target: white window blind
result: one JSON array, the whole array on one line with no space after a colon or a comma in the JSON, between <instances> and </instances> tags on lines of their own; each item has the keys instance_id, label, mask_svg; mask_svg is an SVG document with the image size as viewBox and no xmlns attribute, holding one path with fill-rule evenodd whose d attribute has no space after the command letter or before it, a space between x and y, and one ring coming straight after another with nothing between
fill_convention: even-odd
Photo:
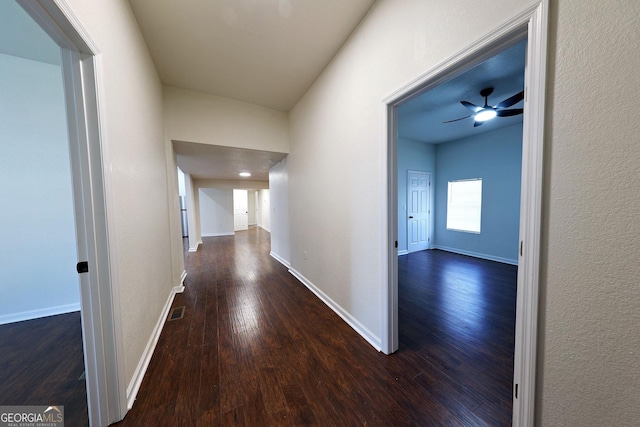
<instances>
[{"instance_id":1,"label":"white window blind","mask_svg":"<svg viewBox=\"0 0 640 427\"><path fill-rule=\"evenodd\" d=\"M480 233L481 227L482 182L482 179L474 179L470 180L448 181L447 221L447 229L452 230L476 233Z\"/></svg>"}]
</instances>

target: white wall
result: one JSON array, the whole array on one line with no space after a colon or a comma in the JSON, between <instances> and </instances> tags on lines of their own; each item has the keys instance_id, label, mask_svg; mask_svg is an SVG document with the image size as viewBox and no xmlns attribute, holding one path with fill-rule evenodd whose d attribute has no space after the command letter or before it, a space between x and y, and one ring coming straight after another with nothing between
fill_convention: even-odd
<instances>
[{"instance_id":1,"label":"white wall","mask_svg":"<svg viewBox=\"0 0 640 427\"><path fill-rule=\"evenodd\" d=\"M203 237L212 236L234 235L233 203L233 190L208 188L201 188L199 191L199 200L201 231Z\"/></svg>"},{"instance_id":2,"label":"white wall","mask_svg":"<svg viewBox=\"0 0 640 427\"><path fill-rule=\"evenodd\" d=\"M270 219L271 243L271 252L274 257L282 262L286 265L290 263L289 206L289 185L287 163L287 158L285 158L270 169L269 176L269 196L271 211Z\"/></svg>"},{"instance_id":3,"label":"white wall","mask_svg":"<svg viewBox=\"0 0 640 427\"><path fill-rule=\"evenodd\" d=\"M61 68L58 66L12 56L0 54L0 175L0 236L0 324L80 310L79 280L75 268L77 262L76 237L68 138Z\"/></svg>"},{"instance_id":4,"label":"white wall","mask_svg":"<svg viewBox=\"0 0 640 427\"><path fill-rule=\"evenodd\" d=\"M114 269L114 281L119 290L121 324L124 350L125 380L130 384L173 287L179 285L180 277L179 265L183 255L181 245L172 244L172 239L180 244L179 215L177 200L177 179L169 177L170 173L175 177L175 168L169 172L171 161L167 156L163 120L162 87L128 2L121 0L96 0L89 2L81 0L66 0L72 11L100 51L97 73L99 88L100 125L102 130L103 150L108 192L108 225L115 238L110 242ZM167 192L175 179L176 190L170 198Z\"/></svg>"},{"instance_id":5,"label":"white wall","mask_svg":"<svg viewBox=\"0 0 640 427\"><path fill-rule=\"evenodd\" d=\"M270 193L270 189L260 189L259 192L259 197L258 201L259 205L258 209L259 213L258 218L258 226L265 230L270 232L271 228L271 216Z\"/></svg>"},{"instance_id":6,"label":"white wall","mask_svg":"<svg viewBox=\"0 0 640 427\"><path fill-rule=\"evenodd\" d=\"M247 103L198 92L164 86L164 100L167 116L169 135L171 140L183 141L277 152L289 153L288 124L288 118L287 113Z\"/></svg>"},{"instance_id":7,"label":"white wall","mask_svg":"<svg viewBox=\"0 0 640 427\"><path fill-rule=\"evenodd\" d=\"M248 225L257 225L257 215L256 217L257 211L257 191L253 190L248 190Z\"/></svg>"},{"instance_id":8,"label":"white wall","mask_svg":"<svg viewBox=\"0 0 640 427\"><path fill-rule=\"evenodd\" d=\"M541 267L541 307L539 376L536 414L539 425L635 425L640 415L640 366L637 357L640 352L640 269L639 172L640 158L640 122L636 119L640 87L637 76L640 60L637 51L640 17L637 2L585 2L577 0L558 0L551 3L547 115ZM376 266L380 264L384 237L385 147L383 99L514 16L532 1L436 1L380 0L302 100L291 110L291 148L288 160L292 267L314 284L358 322L356 326L376 340L381 334L381 293L386 287L386 278Z\"/></svg>"}]
</instances>

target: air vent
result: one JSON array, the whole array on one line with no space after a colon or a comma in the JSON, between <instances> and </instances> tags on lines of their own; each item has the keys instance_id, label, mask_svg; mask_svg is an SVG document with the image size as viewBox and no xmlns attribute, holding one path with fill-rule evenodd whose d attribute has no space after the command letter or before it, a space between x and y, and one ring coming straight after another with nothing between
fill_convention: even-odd
<instances>
[{"instance_id":1,"label":"air vent","mask_svg":"<svg viewBox=\"0 0 640 427\"><path fill-rule=\"evenodd\" d=\"M176 307L170 310L168 321L178 320L183 318L185 309L185 305L180 307Z\"/></svg>"}]
</instances>

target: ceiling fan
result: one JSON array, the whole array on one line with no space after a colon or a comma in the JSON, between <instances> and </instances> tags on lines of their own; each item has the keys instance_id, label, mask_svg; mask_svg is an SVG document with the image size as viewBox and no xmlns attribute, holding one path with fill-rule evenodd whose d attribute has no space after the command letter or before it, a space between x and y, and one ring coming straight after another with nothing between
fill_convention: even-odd
<instances>
[{"instance_id":1,"label":"ceiling fan","mask_svg":"<svg viewBox=\"0 0 640 427\"><path fill-rule=\"evenodd\" d=\"M443 122L444 123L449 123L465 119L471 117L475 119L474 127L477 127L481 125L486 121L494 118L495 117L505 117L518 115L523 113L523 108L507 109L524 99L524 90L506 99L494 106L488 105L488 97L493 93L494 87L488 87L480 91L480 95L485 98L484 106L481 107L467 101L459 101L462 105L471 110L475 114Z\"/></svg>"}]
</instances>

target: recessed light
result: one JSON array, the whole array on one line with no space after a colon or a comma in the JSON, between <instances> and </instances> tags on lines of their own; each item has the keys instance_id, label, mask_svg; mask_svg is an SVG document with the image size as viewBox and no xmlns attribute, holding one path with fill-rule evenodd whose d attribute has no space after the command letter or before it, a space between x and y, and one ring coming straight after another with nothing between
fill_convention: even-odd
<instances>
[{"instance_id":1,"label":"recessed light","mask_svg":"<svg viewBox=\"0 0 640 427\"><path fill-rule=\"evenodd\" d=\"M247 177L251 176L251 173L247 172L242 172L238 174L243 177Z\"/></svg>"}]
</instances>

